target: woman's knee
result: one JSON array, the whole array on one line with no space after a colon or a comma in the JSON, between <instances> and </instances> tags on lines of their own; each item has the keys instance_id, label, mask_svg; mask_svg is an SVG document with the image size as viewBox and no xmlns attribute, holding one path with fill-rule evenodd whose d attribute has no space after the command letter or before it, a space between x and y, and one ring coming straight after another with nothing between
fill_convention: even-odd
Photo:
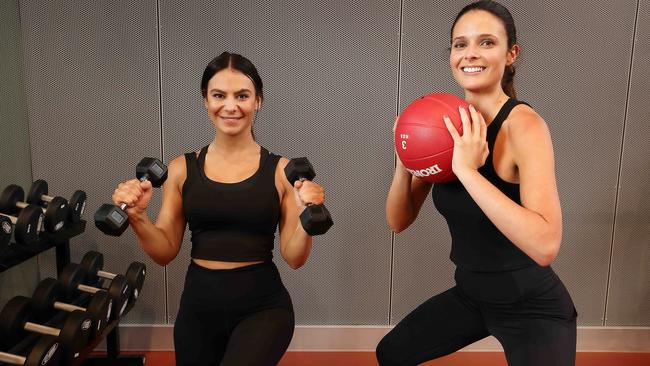
<instances>
[{"instance_id":1,"label":"woman's knee","mask_svg":"<svg viewBox=\"0 0 650 366\"><path fill-rule=\"evenodd\" d=\"M399 354L398 348L395 343L393 334L389 333L381 339L376 348L376 357L378 362L380 366L385 366L400 365L398 358Z\"/></svg>"}]
</instances>

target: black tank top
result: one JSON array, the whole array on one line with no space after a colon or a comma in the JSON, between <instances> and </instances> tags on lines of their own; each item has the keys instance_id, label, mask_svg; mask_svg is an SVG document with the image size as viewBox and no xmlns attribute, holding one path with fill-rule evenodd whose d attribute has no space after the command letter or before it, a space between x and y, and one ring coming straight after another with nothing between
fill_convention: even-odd
<instances>
[{"instance_id":1,"label":"black tank top","mask_svg":"<svg viewBox=\"0 0 650 366\"><path fill-rule=\"evenodd\" d=\"M526 267L536 263L503 235L484 213L471 197L459 180L452 182L434 185L432 194L434 205L447 221L452 240L450 259L459 267L466 270L488 272L506 271ZM502 124L516 105L524 103L510 98L502 107L487 129L487 139L489 150L489 154L484 165L478 170L484 177L516 203L521 204L520 197L519 185L507 182L498 177L493 165L493 151L496 138Z\"/></svg>"},{"instance_id":2,"label":"black tank top","mask_svg":"<svg viewBox=\"0 0 650 366\"><path fill-rule=\"evenodd\" d=\"M187 169L187 176L182 189L184 215L189 225L192 247L191 254L192 258L199 259L235 262L271 260L275 234L280 216L279 196L275 184L275 172L280 156L268 152L265 148L261 147L259 168L252 176L238 183L222 183L211 180L205 175L204 166L208 145L201 150L197 160L195 152L185 154Z\"/></svg>"}]
</instances>

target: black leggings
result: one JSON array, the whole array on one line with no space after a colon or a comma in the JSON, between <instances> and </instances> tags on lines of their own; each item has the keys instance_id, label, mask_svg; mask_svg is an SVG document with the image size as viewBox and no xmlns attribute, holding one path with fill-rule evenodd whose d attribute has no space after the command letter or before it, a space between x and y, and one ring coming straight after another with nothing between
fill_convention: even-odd
<instances>
[{"instance_id":1,"label":"black leggings","mask_svg":"<svg viewBox=\"0 0 650 366\"><path fill-rule=\"evenodd\" d=\"M491 334L502 344L509 366L537 365L552 366L567 366L575 364L576 342L576 312L569 294L561 281L550 267L533 266L514 271L494 273L479 273L456 269L456 286L427 300L396 325L381 341L377 347L376 354L380 365L414 365L452 353Z\"/></svg>"},{"instance_id":2,"label":"black leggings","mask_svg":"<svg viewBox=\"0 0 650 366\"><path fill-rule=\"evenodd\" d=\"M294 314L290 297L282 282L278 270L272 261L230 270L214 270L205 268L192 262L188 269L178 314L174 327L174 340L177 366L246 365L276 365L288 347L293 335L294 327Z\"/></svg>"}]
</instances>

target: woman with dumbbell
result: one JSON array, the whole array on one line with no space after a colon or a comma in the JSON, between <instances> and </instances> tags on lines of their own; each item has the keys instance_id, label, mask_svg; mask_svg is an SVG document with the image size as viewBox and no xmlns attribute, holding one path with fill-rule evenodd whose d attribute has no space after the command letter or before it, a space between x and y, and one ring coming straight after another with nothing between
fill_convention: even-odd
<instances>
[{"instance_id":1,"label":"woman with dumbbell","mask_svg":"<svg viewBox=\"0 0 650 366\"><path fill-rule=\"evenodd\" d=\"M151 198L151 182L132 180L119 184L113 195L113 202L127 204L128 219L142 247L155 262L166 266L179 252L186 222L191 230L192 252L179 311L175 324L174 335L177 365L275 365L285 352L293 335L294 317L291 300L272 261L275 230L279 223L280 252L290 267L297 269L305 263L310 253L312 238L299 222L299 216L308 204L320 204L325 200L322 186L308 180L288 181L285 169L290 160L268 152L255 141L253 131L255 116L263 101L262 81L254 65L242 56L225 52L208 63L202 78L201 87L205 107L216 132L212 142L199 151L186 154L171 161L163 188L162 206L155 225L149 220L146 210Z\"/></svg>"},{"instance_id":2,"label":"woman with dumbbell","mask_svg":"<svg viewBox=\"0 0 650 366\"><path fill-rule=\"evenodd\" d=\"M382 339L377 348L377 357L381 365L414 365L449 354L492 334L502 344L509 365L573 365L575 361L576 339L576 312L568 292L550 265L558 254L562 233L561 210L555 181L553 150L549 131L545 122L530 106L516 100L513 83L514 63L520 51L511 14L503 5L492 1L480 1L467 6L460 11L451 29L450 64L454 78L464 90L469 109L460 108L463 132L459 133L448 118L444 120L454 141L452 169L458 181L433 185L433 199L436 207L447 220L452 238L451 260L456 264L456 286L427 300L402 320ZM386 204L387 222L394 232L404 231L415 220L424 201L432 189L432 184L411 175L398 160Z\"/></svg>"}]
</instances>

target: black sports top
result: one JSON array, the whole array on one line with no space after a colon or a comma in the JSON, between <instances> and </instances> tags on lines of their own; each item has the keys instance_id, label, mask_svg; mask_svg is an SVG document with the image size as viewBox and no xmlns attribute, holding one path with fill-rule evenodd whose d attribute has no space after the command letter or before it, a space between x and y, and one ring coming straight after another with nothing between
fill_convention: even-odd
<instances>
[{"instance_id":1,"label":"black sports top","mask_svg":"<svg viewBox=\"0 0 650 366\"><path fill-rule=\"evenodd\" d=\"M452 244L450 258L460 268L472 271L493 272L511 270L526 267L536 263L505 237L489 219L475 202L460 182L457 180L452 182L434 185L432 194L434 205L447 221L452 239ZM510 98L502 107L487 129L487 139L489 150L489 154L484 165L478 170L484 177L515 202L521 205L519 185L504 181L496 174L493 164L493 153L496 137L503 122L516 105L524 103Z\"/></svg>"},{"instance_id":2,"label":"black sports top","mask_svg":"<svg viewBox=\"0 0 650 366\"><path fill-rule=\"evenodd\" d=\"M199 152L198 160L194 152L185 154L187 169L187 176L182 189L184 215L189 225L192 247L191 254L192 258L199 259L238 262L264 260L271 260L275 233L280 217L279 197L275 184L275 172L280 156L268 152L265 148L261 147L259 168L252 176L238 183L222 183L211 180L205 175L204 166L208 145Z\"/></svg>"}]
</instances>

